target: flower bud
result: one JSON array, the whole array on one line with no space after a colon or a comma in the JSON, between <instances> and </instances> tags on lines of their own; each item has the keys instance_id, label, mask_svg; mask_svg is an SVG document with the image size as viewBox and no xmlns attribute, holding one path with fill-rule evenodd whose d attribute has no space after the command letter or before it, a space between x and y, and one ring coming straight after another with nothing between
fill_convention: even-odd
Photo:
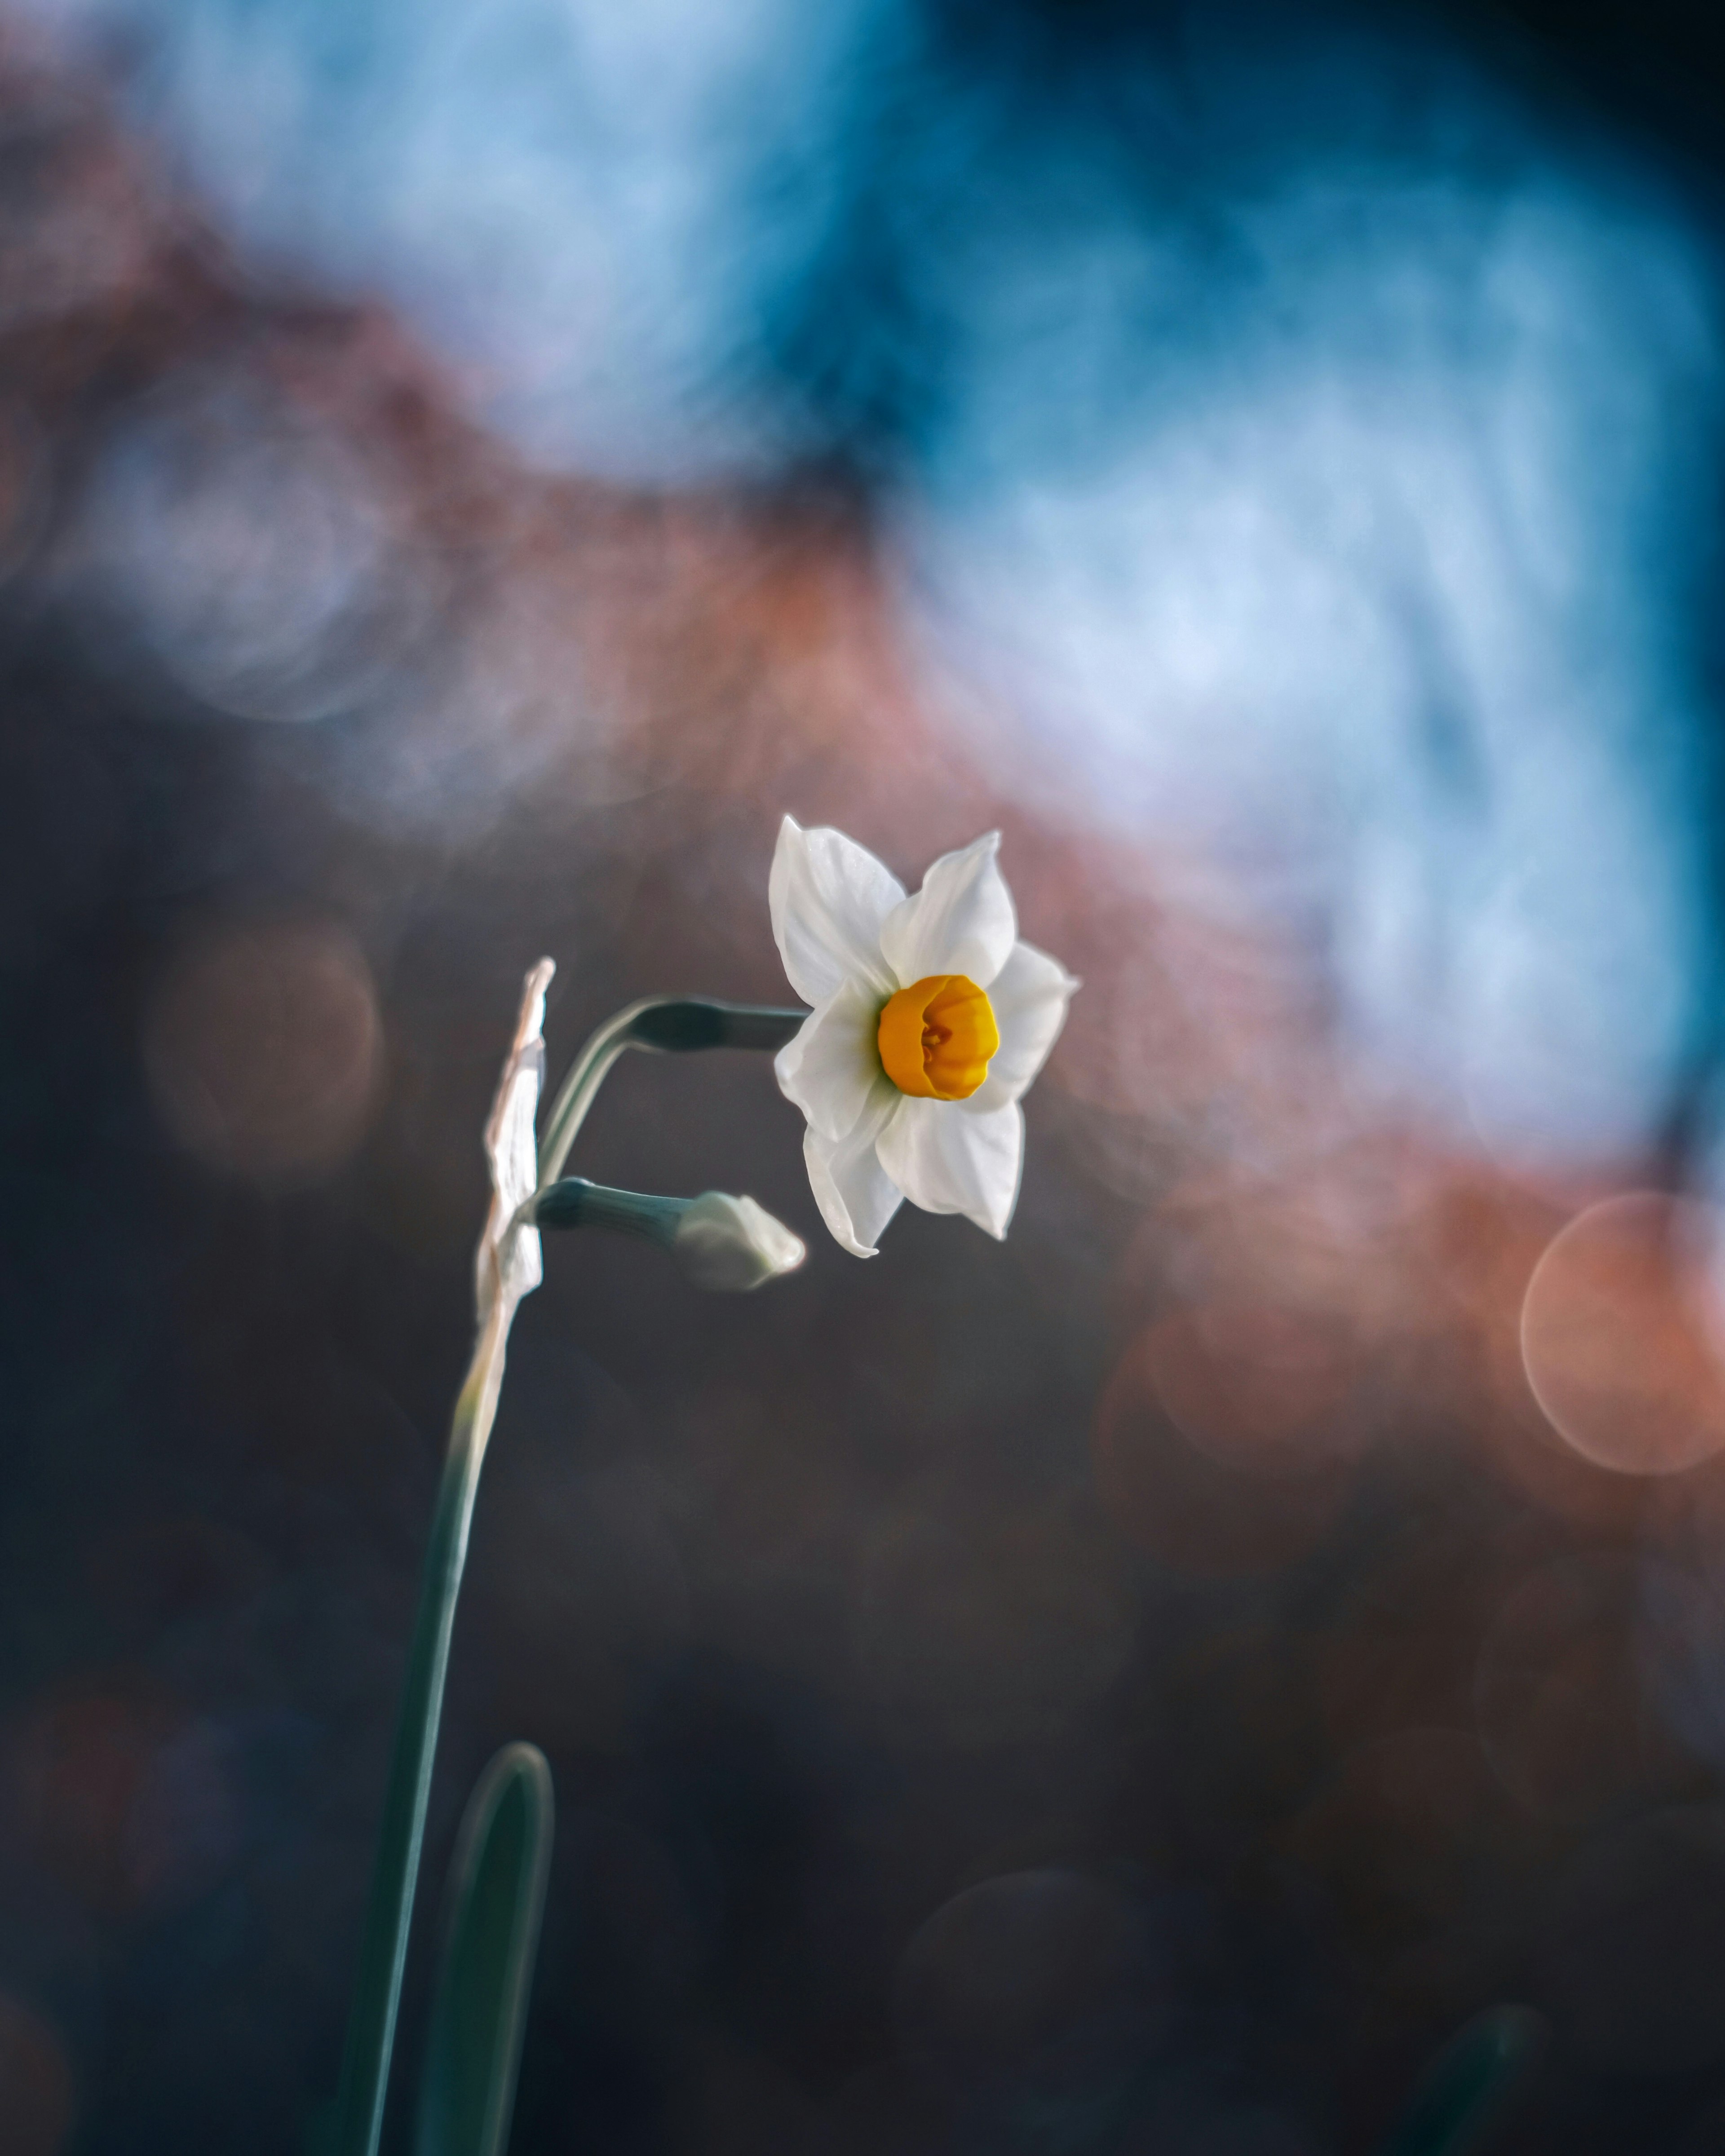
<instances>
[{"instance_id":1,"label":"flower bud","mask_svg":"<svg viewBox=\"0 0 1725 2156\"><path fill-rule=\"evenodd\" d=\"M715 1291L746 1291L800 1266L808 1254L802 1240L752 1199L709 1191L689 1203L678 1222L670 1246L688 1278L699 1287Z\"/></svg>"}]
</instances>

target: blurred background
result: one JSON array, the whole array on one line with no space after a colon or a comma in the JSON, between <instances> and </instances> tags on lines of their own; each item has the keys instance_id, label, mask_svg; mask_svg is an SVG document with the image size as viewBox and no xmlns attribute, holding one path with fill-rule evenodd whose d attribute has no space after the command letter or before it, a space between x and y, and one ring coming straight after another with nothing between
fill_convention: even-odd
<instances>
[{"instance_id":1,"label":"blurred background","mask_svg":"<svg viewBox=\"0 0 1725 2156\"><path fill-rule=\"evenodd\" d=\"M637 1188L749 1191L810 1240L807 1270L747 1302L701 1301L646 1246L560 1237L519 1323L458 1635L401 2061L412 2074L441 1872L471 1780L501 1741L537 1742L556 1775L558 1837L514 2143L518 2154L1344 2156L1378 2145L1435 2048L1478 2010L1516 1999L1548 2018L1552 2049L1507 2146L1708 2156L1725 2137L1725 1082L1720 606L1725 74L1700 8L932 0L8 0L0 18L0 2156L297 2150L333 2087L419 1553L470 1325L484 1119L527 964L552 954L552 1072L613 1009L657 989L783 1001L765 883L779 815L839 824L905 876L998 823L1024 932L1086 980L1030 1110L1027 1176L1010 1240L905 1209L865 1266L824 1237L766 1058L637 1059L618 1070L571 1166Z\"/></svg>"}]
</instances>

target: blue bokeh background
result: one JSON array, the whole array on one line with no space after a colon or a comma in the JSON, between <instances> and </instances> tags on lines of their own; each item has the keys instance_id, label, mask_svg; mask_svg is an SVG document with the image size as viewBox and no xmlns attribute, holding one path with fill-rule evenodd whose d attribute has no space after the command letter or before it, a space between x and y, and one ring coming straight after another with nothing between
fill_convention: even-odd
<instances>
[{"instance_id":1,"label":"blue bokeh background","mask_svg":"<svg viewBox=\"0 0 1725 2156\"><path fill-rule=\"evenodd\" d=\"M461 398L536 465L652 488L773 483L837 461L868 475L906 625L931 670L985 694L980 753L1029 799L1065 792L1143 840L1189 852L1194 878L1298 926L1374 1081L1409 1087L1495 1152L1608 1161L1645 1147L1692 1099L1717 1031L1712 811L1721 274L1707 187L1563 77L1432 18L1332 8L980 8L854 0L820 8L511 0L492 6L100 0L48 17L124 59L126 110L181 170L260 280L398 306L449 367Z\"/></svg>"}]
</instances>

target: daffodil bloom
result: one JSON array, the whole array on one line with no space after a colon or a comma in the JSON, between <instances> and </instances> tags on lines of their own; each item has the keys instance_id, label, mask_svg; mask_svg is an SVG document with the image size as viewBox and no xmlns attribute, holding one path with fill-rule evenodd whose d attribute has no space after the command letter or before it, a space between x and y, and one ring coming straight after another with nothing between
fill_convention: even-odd
<instances>
[{"instance_id":1,"label":"daffodil bloom","mask_svg":"<svg viewBox=\"0 0 1725 2156\"><path fill-rule=\"evenodd\" d=\"M1024 1141L1020 1101L1053 1046L1077 982L1053 958L1019 938L1013 900L997 864L998 832L935 861L913 897L875 856L834 829L805 829L784 818L768 885L773 930L791 983L814 1009L774 1062L781 1088L806 1116L805 1157L816 1201L833 1235L855 1255L869 1256L903 1198L930 1212L963 1214L996 1238L1004 1237L1017 1199Z\"/></svg>"}]
</instances>

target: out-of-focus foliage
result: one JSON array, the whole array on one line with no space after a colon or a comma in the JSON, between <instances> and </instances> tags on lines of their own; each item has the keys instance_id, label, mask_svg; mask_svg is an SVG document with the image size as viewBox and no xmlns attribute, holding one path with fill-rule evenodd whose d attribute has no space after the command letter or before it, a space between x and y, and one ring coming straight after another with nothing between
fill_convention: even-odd
<instances>
[{"instance_id":1,"label":"out-of-focus foliage","mask_svg":"<svg viewBox=\"0 0 1725 2156\"><path fill-rule=\"evenodd\" d=\"M498 2156L506 2148L540 1931L553 1829L553 1800L548 1769L536 1748L519 1743L505 1748L487 1767L464 1815L450 1878L450 1907L427 2042L428 2057L420 2095L416 2144L421 2156Z\"/></svg>"}]
</instances>

